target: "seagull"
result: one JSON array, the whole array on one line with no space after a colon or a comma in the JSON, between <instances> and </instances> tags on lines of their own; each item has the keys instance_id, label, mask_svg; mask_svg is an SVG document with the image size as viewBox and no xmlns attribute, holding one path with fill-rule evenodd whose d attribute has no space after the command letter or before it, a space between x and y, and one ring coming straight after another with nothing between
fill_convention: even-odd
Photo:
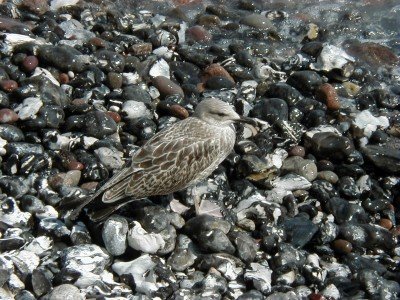
<instances>
[{"instance_id":1,"label":"seagull","mask_svg":"<svg viewBox=\"0 0 400 300\"><path fill-rule=\"evenodd\" d=\"M192 116L173 124L156 134L150 139L138 150L133 154L130 166L120 170L93 194L77 205L68 216L72 220L77 218L83 208L89 205L88 216L94 222L100 222L127 203L152 196L167 195L191 187L207 178L231 152L234 146L236 138L235 122L241 122L255 124L253 119L239 116L227 102L214 98L206 98L198 104ZM61 203L61 207L71 207L69 203Z\"/></svg>"}]
</instances>

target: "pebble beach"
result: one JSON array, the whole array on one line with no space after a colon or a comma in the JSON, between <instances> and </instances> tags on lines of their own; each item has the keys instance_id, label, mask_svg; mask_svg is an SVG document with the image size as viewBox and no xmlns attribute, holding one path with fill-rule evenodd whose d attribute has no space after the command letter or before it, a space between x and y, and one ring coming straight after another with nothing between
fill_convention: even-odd
<instances>
[{"instance_id":1,"label":"pebble beach","mask_svg":"<svg viewBox=\"0 0 400 300\"><path fill-rule=\"evenodd\" d=\"M273 300L400 299L400 54L400 6L396 0L325 1L265 0L176 0L158 1L0 0L0 299L33 300L128 299L133 300L162 299L195 300L206 299ZM104 222L94 223L83 213L74 221L58 207L61 201L83 201L120 169L129 164L131 156L157 132L192 115L199 102L212 96L231 104L239 115L254 118L255 125L238 124L234 150L207 180L192 188L169 195L140 199L121 208Z\"/></svg>"}]
</instances>

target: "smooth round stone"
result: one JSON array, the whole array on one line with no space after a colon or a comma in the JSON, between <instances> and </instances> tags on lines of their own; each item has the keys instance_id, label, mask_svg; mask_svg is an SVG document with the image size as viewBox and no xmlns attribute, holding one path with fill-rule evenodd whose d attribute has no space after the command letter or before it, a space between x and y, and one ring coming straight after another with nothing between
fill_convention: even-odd
<instances>
[{"instance_id":1,"label":"smooth round stone","mask_svg":"<svg viewBox=\"0 0 400 300\"><path fill-rule=\"evenodd\" d=\"M68 84L70 80L68 74L64 73L60 73L58 79L61 84Z\"/></svg>"},{"instance_id":2,"label":"smooth round stone","mask_svg":"<svg viewBox=\"0 0 400 300\"><path fill-rule=\"evenodd\" d=\"M245 25L259 29L270 30L276 30L275 26L273 25L271 21L264 16L260 14L251 14L244 17L239 22Z\"/></svg>"},{"instance_id":3,"label":"smooth round stone","mask_svg":"<svg viewBox=\"0 0 400 300\"><path fill-rule=\"evenodd\" d=\"M110 254L115 256L123 254L125 252L127 245L127 235L129 228L127 220L125 218L115 215L114 215L109 218L105 221L102 231L102 235L103 241L107 250Z\"/></svg>"},{"instance_id":4,"label":"smooth round stone","mask_svg":"<svg viewBox=\"0 0 400 300\"><path fill-rule=\"evenodd\" d=\"M330 183L335 184L339 181L339 177L332 171L327 170L325 171L319 171L317 175L317 178L320 179L330 182Z\"/></svg>"},{"instance_id":5,"label":"smooth round stone","mask_svg":"<svg viewBox=\"0 0 400 300\"><path fill-rule=\"evenodd\" d=\"M227 78L218 76L215 76L208 79L205 84L206 88L213 90L230 89L234 87L236 85L229 80Z\"/></svg>"},{"instance_id":6,"label":"smooth round stone","mask_svg":"<svg viewBox=\"0 0 400 300\"><path fill-rule=\"evenodd\" d=\"M37 66L38 66L39 62L36 56L26 56L22 63L22 67L26 72L30 72L34 71Z\"/></svg>"},{"instance_id":7,"label":"smooth round stone","mask_svg":"<svg viewBox=\"0 0 400 300\"><path fill-rule=\"evenodd\" d=\"M313 181L317 176L317 167L313 161L312 160L304 159L299 156L291 156L284 160L281 170L286 173L294 173L300 175L304 177L309 181Z\"/></svg>"},{"instance_id":8,"label":"smooth round stone","mask_svg":"<svg viewBox=\"0 0 400 300\"><path fill-rule=\"evenodd\" d=\"M220 65L216 63L213 63L206 67L203 72L202 77L203 82L205 82L210 78L217 76L218 77L224 77L233 83L235 83L235 82L233 78L225 68Z\"/></svg>"},{"instance_id":9,"label":"smooth round stone","mask_svg":"<svg viewBox=\"0 0 400 300\"><path fill-rule=\"evenodd\" d=\"M294 73L289 76L287 80L287 84L288 84L300 91L303 94L307 96L313 95L315 91L315 89L323 83L320 75L314 71L295 71Z\"/></svg>"},{"instance_id":10,"label":"smooth round stone","mask_svg":"<svg viewBox=\"0 0 400 300\"><path fill-rule=\"evenodd\" d=\"M346 240L342 239L338 239L334 241L333 240L332 246L334 250L341 254L347 254L352 252L352 244Z\"/></svg>"},{"instance_id":11,"label":"smooth round stone","mask_svg":"<svg viewBox=\"0 0 400 300\"><path fill-rule=\"evenodd\" d=\"M186 33L189 37L191 39L198 42L207 42L211 40L212 38L212 36L210 32L202 26L198 25L188 28L186 32Z\"/></svg>"},{"instance_id":12,"label":"smooth round stone","mask_svg":"<svg viewBox=\"0 0 400 300\"><path fill-rule=\"evenodd\" d=\"M291 156L297 156L304 157L305 155L305 148L303 146L297 145L293 147L288 151L288 155Z\"/></svg>"},{"instance_id":13,"label":"smooth round stone","mask_svg":"<svg viewBox=\"0 0 400 300\"><path fill-rule=\"evenodd\" d=\"M109 72L107 75L107 80L108 86L112 89L118 89L122 87L123 82L123 78L121 74L114 72Z\"/></svg>"},{"instance_id":14,"label":"smooth round stone","mask_svg":"<svg viewBox=\"0 0 400 300\"><path fill-rule=\"evenodd\" d=\"M335 167L332 162L331 162L327 160L319 160L317 163L318 172L319 171L334 171Z\"/></svg>"},{"instance_id":15,"label":"smooth round stone","mask_svg":"<svg viewBox=\"0 0 400 300\"><path fill-rule=\"evenodd\" d=\"M107 114L117 123L119 123L121 121L121 117L120 114L116 113L118 112L108 111Z\"/></svg>"},{"instance_id":16,"label":"smooth round stone","mask_svg":"<svg viewBox=\"0 0 400 300\"><path fill-rule=\"evenodd\" d=\"M17 89L18 87L18 83L16 81L9 79L5 79L0 81L0 89L1 89L6 92L11 92Z\"/></svg>"},{"instance_id":17,"label":"smooth round stone","mask_svg":"<svg viewBox=\"0 0 400 300\"><path fill-rule=\"evenodd\" d=\"M385 228L389 230L393 227L393 224L391 220L386 218L382 218L379 222L379 224L380 226Z\"/></svg>"},{"instance_id":18,"label":"smooth round stone","mask_svg":"<svg viewBox=\"0 0 400 300\"><path fill-rule=\"evenodd\" d=\"M49 300L83 300L85 299L78 288L71 284L63 284L56 287L50 292L49 296Z\"/></svg>"},{"instance_id":19,"label":"smooth round stone","mask_svg":"<svg viewBox=\"0 0 400 300\"><path fill-rule=\"evenodd\" d=\"M13 110L6 108L2 108L4 109L0 109L0 123L12 123L16 122L19 118L18 114L16 114Z\"/></svg>"},{"instance_id":20,"label":"smooth round stone","mask_svg":"<svg viewBox=\"0 0 400 300\"><path fill-rule=\"evenodd\" d=\"M282 82L277 82L279 83L275 83L268 86L268 90L266 91L265 95L270 98L279 98L285 100L288 104L289 106L293 106L303 97L299 91L293 87L286 83Z\"/></svg>"},{"instance_id":21,"label":"smooth round stone","mask_svg":"<svg viewBox=\"0 0 400 300\"><path fill-rule=\"evenodd\" d=\"M200 15L197 20L197 24L203 26L210 26L208 27L215 26L219 26L221 22L220 18L218 16L214 15Z\"/></svg>"},{"instance_id":22,"label":"smooth round stone","mask_svg":"<svg viewBox=\"0 0 400 300\"><path fill-rule=\"evenodd\" d=\"M171 80L166 77L162 76L158 76L154 78L153 77L152 82L157 89L159 90L160 94L164 97L177 94L181 96L182 97L184 97L184 93L182 89L179 85L175 83Z\"/></svg>"},{"instance_id":23,"label":"smooth round stone","mask_svg":"<svg viewBox=\"0 0 400 300\"><path fill-rule=\"evenodd\" d=\"M253 68L254 64L254 60L250 53L248 51L242 50L244 51L239 51L235 56L236 61L241 65L245 67L252 68Z\"/></svg>"},{"instance_id":24,"label":"smooth round stone","mask_svg":"<svg viewBox=\"0 0 400 300\"><path fill-rule=\"evenodd\" d=\"M176 117L180 119L184 119L188 117L189 117L189 112L182 106L178 104L172 103L173 104L166 102L168 101L160 101L157 105L157 112L158 110L161 114L170 115Z\"/></svg>"},{"instance_id":25,"label":"smooth round stone","mask_svg":"<svg viewBox=\"0 0 400 300\"><path fill-rule=\"evenodd\" d=\"M328 110L332 110L332 111L341 109L340 108L340 103L339 98L335 89L332 85L328 83L324 83L317 88L316 91L315 95L316 99L326 104Z\"/></svg>"}]
</instances>

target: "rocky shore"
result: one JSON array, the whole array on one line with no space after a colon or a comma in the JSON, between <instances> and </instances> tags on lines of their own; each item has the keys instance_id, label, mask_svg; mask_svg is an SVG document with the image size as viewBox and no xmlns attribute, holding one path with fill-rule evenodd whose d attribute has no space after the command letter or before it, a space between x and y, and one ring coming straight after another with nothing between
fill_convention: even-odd
<instances>
[{"instance_id":1,"label":"rocky shore","mask_svg":"<svg viewBox=\"0 0 400 300\"><path fill-rule=\"evenodd\" d=\"M0 3L0 299L75 299L398 299L400 295L400 99L400 6L394 1L298 1L216 1L186 0L117 2L58 0L12 0ZM128 162L132 154L156 132L190 115L201 99L216 97L233 105L239 114L255 118L258 126L238 125L238 137L234 150L206 182L170 197L156 197L130 203L101 224L93 224L83 214L73 222L57 208L61 199L83 199ZM199 215L194 210L195 196L200 198Z\"/></svg>"}]
</instances>

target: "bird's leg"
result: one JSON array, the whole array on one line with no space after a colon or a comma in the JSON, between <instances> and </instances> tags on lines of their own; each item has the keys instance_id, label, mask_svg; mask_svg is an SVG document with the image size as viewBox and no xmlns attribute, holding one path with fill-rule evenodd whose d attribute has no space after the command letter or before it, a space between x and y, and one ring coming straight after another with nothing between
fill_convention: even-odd
<instances>
[{"instance_id":1,"label":"bird's leg","mask_svg":"<svg viewBox=\"0 0 400 300\"><path fill-rule=\"evenodd\" d=\"M197 189L198 189L197 185L195 185L189 188L190 197L191 196L193 198L195 210L196 215L199 215L199 211L201 199L200 198L200 194L199 194Z\"/></svg>"}]
</instances>

